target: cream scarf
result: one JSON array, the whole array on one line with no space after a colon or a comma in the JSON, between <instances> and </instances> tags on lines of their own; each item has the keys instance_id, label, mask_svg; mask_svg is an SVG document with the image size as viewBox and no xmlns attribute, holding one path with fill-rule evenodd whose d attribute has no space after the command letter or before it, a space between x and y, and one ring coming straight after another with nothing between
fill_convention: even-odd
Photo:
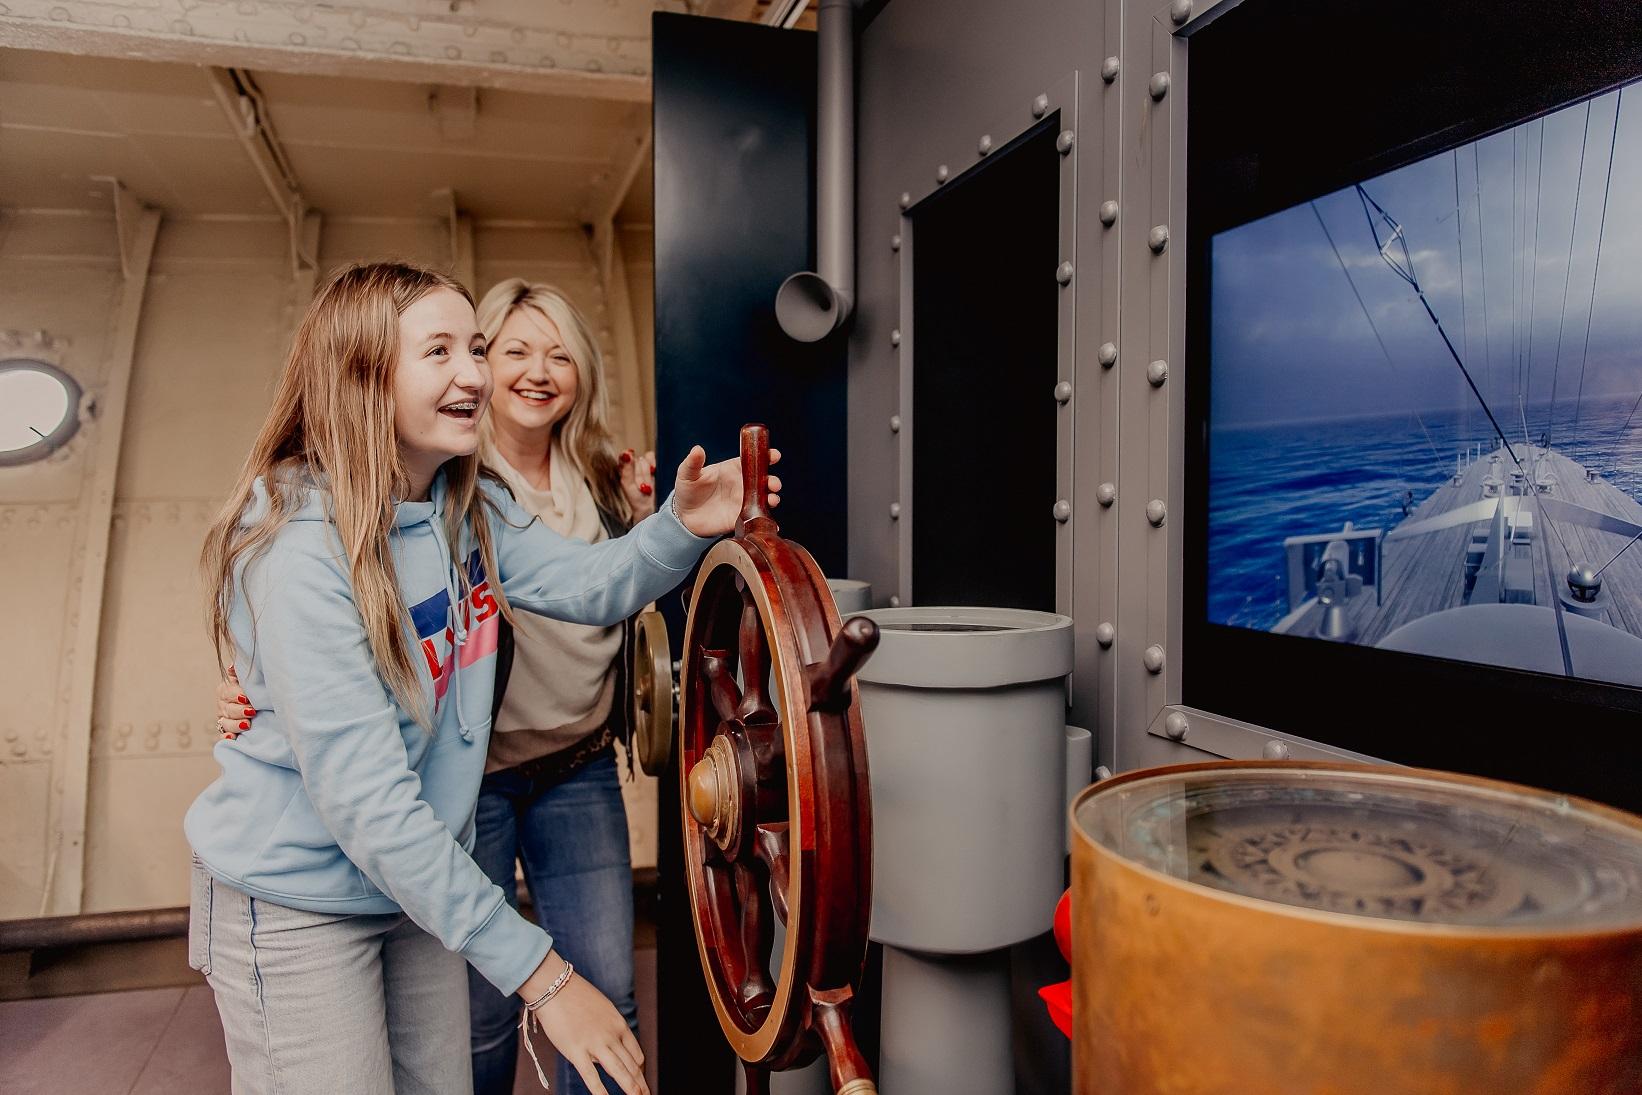
<instances>
[{"instance_id":1,"label":"cream scarf","mask_svg":"<svg viewBox=\"0 0 1642 1095\"><path fill-rule=\"evenodd\" d=\"M486 771L507 767L569 747L604 724L612 707L614 684L612 664L622 645L621 625L603 627L566 623L522 611L518 612L513 668L493 731ZM559 535L592 543L608 538L589 485L574 470L555 437L550 462L550 490L538 490L487 441L481 451L482 462L503 477L519 504Z\"/></svg>"}]
</instances>

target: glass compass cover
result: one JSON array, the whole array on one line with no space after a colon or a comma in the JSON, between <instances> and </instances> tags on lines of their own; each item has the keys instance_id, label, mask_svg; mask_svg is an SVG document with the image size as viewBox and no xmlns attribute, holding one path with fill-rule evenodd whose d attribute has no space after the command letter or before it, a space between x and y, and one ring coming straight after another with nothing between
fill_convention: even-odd
<instances>
[{"instance_id":1,"label":"glass compass cover","mask_svg":"<svg viewBox=\"0 0 1642 1095\"><path fill-rule=\"evenodd\" d=\"M1642 824L1629 826L1617 817L1547 793L1452 783L1416 772L1350 773L1277 767L1161 774L1092 794L1077 807L1076 823L1093 841L1124 858L1176 878L1225 892L1312 910L1427 924L1534 930L1617 928L1642 924Z\"/></svg>"}]
</instances>

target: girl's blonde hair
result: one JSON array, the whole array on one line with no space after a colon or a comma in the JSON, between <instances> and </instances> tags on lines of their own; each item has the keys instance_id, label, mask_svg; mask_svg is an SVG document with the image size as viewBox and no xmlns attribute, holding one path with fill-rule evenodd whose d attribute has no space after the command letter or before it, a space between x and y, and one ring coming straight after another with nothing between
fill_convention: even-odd
<instances>
[{"instance_id":1,"label":"girl's blonde hair","mask_svg":"<svg viewBox=\"0 0 1642 1095\"><path fill-rule=\"evenodd\" d=\"M394 378L399 355L399 315L429 292L447 288L473 303L465 287L441 273L401 263L374 263L349 267L332 276L319 290L297 330L270 411L228 499L207 534L201 560L209 601L208 620L221 671L234 656L234 642L227 626L238 568L266 552L311 485L327 493L327 517L344 551L351 589L379 672L398 702L425 727L431 726L427 691L421 684L407 629L409 617L390 549L395 527L394 502L406 494L409 480L399 454L395 428ZM454 551L460 551L462 524L471 529L500 611L511 621L512 614L501 594L490 527L483 510L490 502L478 488L480 462L477 454L449 459L442 469L446 479L445 534ZM271 506L254 525L241 524L258 478L264 481ZM461 594L470 592L467 566L458 566Z\"/></svg>"},{"instance_id":2,"label":"girl's blonde hair","mask_svg":"<svg viewBox=\"0 0 1642 1095\"><path fill-rule=\"evenodd\" d=\"M630 522L632 511L621 489L615 442L609 427L609 397L601 352L585 317L559 290L550 285L512 277L490 288L477 306L477 322L488 343L494 343L507 319L519 308L530 308L555 326L577 371L578 395L568 415L554 426L563 452L577 474L587 480L599 507ZM493 437L489 413L480 425L487 439Z\"/></svg>"}]
</instances>

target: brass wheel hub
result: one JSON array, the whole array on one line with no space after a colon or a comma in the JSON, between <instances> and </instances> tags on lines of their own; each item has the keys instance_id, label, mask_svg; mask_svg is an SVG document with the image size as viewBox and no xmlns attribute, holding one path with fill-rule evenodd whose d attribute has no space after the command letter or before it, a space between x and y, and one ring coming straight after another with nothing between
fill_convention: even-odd
<instances>
[{"instance_id":1,"label":"brass wheel hub","mask_svg":"<svg viewBox=\"0 0 1642 1095\"><path fill-rule=\"evenodd\" d=\"M727 851L735 847L740 838L741 794L742 775L739 758L730 738L722 734L714 738L701 760L692 767L687 780L687 807L692 818L701 826L720 848Z\"/></svg>"}]
</instances>

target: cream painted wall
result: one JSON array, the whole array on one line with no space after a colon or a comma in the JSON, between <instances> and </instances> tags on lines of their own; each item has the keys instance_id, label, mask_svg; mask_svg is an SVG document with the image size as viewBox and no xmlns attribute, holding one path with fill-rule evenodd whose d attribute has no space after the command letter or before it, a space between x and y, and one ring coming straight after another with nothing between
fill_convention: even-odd
<instances>
[{"instance_id":1,"label":"cream painted wall","mask_svg":"<svg viewBox=\"0 0 1642 1095\"><path fill-rule=\"evenodd\" d=\"M138 334L111 536L93 719L84 910L96 911L186 904L188 851L179 824L188 804L215 775L211 702L217 669L204 633L197 560L200 543L264 416L298 311L281 221L240 218L173 218L161 224ZM54 744L63 734L62 659L72 640L68 609L82 546L76 499L100 432L94 420L51 462L20 469L0 469L0 599L6 624L0 637L0 839L0 918L38 915L52 855L48 824ZM120 272L112 215L0 211L0 331L10 331L7 355L38 352L23 345L40 329L56 342L42 354L57 360L94 393L101 377ZM579 229L485 227L474 233L479 289L513 274L558 283L589 314L611 353L610 318L586 238ZM444 221L327 221L321 241L321 267L386 256L440 265L451 259ZM651 781L626 785L635 865L655 863L655 788ZM648 351L648 294L642 340Z\"/></svg>"},{"instance_id":2,"label":"cream painted wall","mask_svg":"<svg viewBox=\"0 0 1642 1095\"><path fill-rule=\"evenodd\" d=\"M653 439L655 426L654 297L654 231L651 225L620 225L620 236L624 253L630 302L635 326L635 336L638 352L638 371L643 389L644 404L649 410L649 425Z\"/></svg>"},{"instance_id":3,"label":"cream painted wall","mask_svg":"<svg viewBox=\"0 0 1642 1095\"><path fill-rule=\"evenodd\" d=\"M84 549L80 496L102 430L94 419L49 461L29 468L0 468L0 623L0 739L0 918L39 915L51 854L46 828L67 676L62 657L73 641L68 607L79 577L78 554ZM106 375L111 318L122 282L112 215L31 216L0 212L0 330L5 356L38 356L66 367L94 399ZM33 339L43 330L51 344L42 348Z\"/></svg>"}]
</instances>

